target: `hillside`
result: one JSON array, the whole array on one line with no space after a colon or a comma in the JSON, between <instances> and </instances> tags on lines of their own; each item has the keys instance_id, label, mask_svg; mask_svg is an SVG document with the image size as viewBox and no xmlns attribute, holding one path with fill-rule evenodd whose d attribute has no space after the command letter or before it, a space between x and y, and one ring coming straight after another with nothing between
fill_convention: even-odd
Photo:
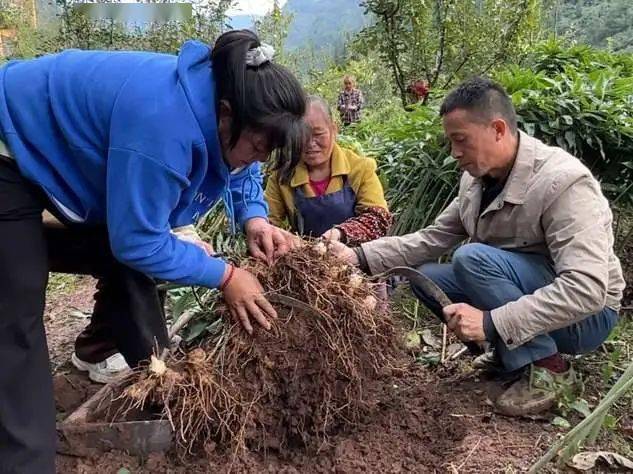
<instances>
[{"instance_id":1,"label":"hillside","mask_svg":"<svg viewBox=\"0 0 633 474\"><path fill-rule=\"evenodd\" d=\"M358 0L288 0L283 9L284 13L293 14L293 20L291 24L286 44L289 49L295 49L308 46L313 46L318 50L326 49L332 51L343 44L348 36L360 30L367 21L363 14L363 9L359 5Z\"/></svg>"},{"instance_id":2,"label":"hillside","mask_svg":"<svg viewBox=\"0 0 633 474\"><path fill-rule=\"evenodd\" d=\"M555 33L565 35L573 38L580 42L586 43L599 48L608 48L618 52L633 52L633 1L629 0L561 0L553 4L548 20L549 26Z\"/></svg>"}]
</instances>

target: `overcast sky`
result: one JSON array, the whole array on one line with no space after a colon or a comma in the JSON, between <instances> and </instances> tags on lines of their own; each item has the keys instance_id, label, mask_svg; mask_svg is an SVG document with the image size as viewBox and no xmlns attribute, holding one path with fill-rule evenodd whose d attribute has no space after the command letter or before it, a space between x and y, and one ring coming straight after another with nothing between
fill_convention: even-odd
<instances>
[{"instance_id":1,"label":"overcast sky","mask_svg":"<svg viewBox=\"0 0 633 474\"><path fill-rule=\"evenodd\" d=\"M273 0L238 0L236 3L236 7L231 8L228 13L230 16L239 15L263 15L269 11L273 4ZM286 0L279 0L280 7L286 3Z\"/></svg>"}]
</instances>

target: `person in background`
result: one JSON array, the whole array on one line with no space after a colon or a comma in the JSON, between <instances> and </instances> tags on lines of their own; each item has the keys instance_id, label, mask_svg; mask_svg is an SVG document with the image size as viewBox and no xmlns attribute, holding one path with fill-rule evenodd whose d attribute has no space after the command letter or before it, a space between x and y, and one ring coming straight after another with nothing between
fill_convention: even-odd
<instances>
[{"instance_id":1,"label":"person in background","mask_svg":"<svg viewBox=\"0 0 633 474\"><path fill-rule=\"evenodd\" d=\"M551 409L560 396L577 388L579 381L570 362L560 354L582 354L598 349L616 325L625 284L620 263L613 249L612 212L597 180L581 161L560 148L549 146L519 130L515 110L508 94L501 86L485 78L474 78L461 84L446 97L440 109L445 134L450 142L452 155L463 171L457 197L437 218L434 224L409 235L381 238L353 250L335 241L330 248L341 257L373 274L401 265L415 266L445 291L454 304L442 307L421 288L412 286L414 293L441 318L463 342L491 343L493 351L476 358L477 365L498 372L513 373L518 379L494 402L497 412L511 416L529 416ZM461 244L447 264L432 262Z\"/></svg>"},{"instance_id":2,"label":"person in background","mask_svg":"<svg viewBox=\"0 0 633 474\"><path fill-rule=\"evenodd\" d=\"M407 91L411 98L413 103L420 103L424 104L426 101L430 91L429 83L425 80L420 79L415 81L414 81L407 87Z\"/></svg>"},{"instance_id":3,"label":"person in background","mask_svg":"<svg viewBox=\"0 0 633 474\"><path fill-rule=\"evenodd\" d=\"M362 92L358 89L356 87L355 79L349 75L345 75L343 79L344 89L340 92L337 103L337 108L340 114L341 121L344 126L359 122L361 118L361 111L364 105L364 100Z\"/></svg>"},{"instance_id":4,"label":"person in background","mask_svg":"<svg viewBox=\"0 0 633 474\"><path fill-rule=\"evenodd\" d=\"M286 69L272 62L273 50L248 30L233 30L220 36L213 47L194 41L185 42L177 56L144 52L66 51L29 60L12 61L0 68L0 304L0 473L47 474L55 472L55 408L43 317L48 269L94 273L110 282L101 292L104 316L117 347L131 368L170 345L156 282L161 280L220 289L232 316L250 333L255 323L268 330L275 313L255 276L212 255L203 243L179 238L171 230L193 224L221 199L234 227L244 231L251 254L270 263L293 244L289 233L269 224L262 186L261 163L274 156L273 169L293 168L305 141L305 94L297 79ZM66 225L53 235L45 232L41 215L46 208Z\"/></svg>"},{"instance_id":5,"label":"person in background","mask_svg":"<svg viewBox=\"0 0 633 474\"><path fill-rule=\"evenodd\" d=\"M376 162L372 159L361 156L336 144L337 128L328 105L321 97L309 96L305 120L310 129L310 138L299 163L285 172L279 171L273 172L267 181L265 196L270 208L269 218L274 225L280 226L286 223L296 232L303 236L322 237L354 246L386 235L392 221L392 216L388 209L381 184L376 172Z\"/></svg>"}]
</instances>

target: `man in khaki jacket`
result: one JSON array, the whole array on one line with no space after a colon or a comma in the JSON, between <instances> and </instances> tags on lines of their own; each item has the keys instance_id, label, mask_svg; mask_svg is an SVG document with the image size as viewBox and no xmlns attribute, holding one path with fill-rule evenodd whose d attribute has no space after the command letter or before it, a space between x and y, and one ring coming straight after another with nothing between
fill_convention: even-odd
<instances>
[{"instance_id":1,"label":"man in khaki jacket","mask_svg":"<svg viewBox=\"0 0 633 474\"><path fill-rule=\"evenodd\" d=\"M356 252L337 243L332 246L341 256L375 274L400 265L417 267L440 286L456 304L441 308L419 288L413 287L414 293L428 306L445 319L449 328L465 341L490 342L494 350L494 358L479 358L481 362L495 363L507 372L527 368L524 375L496 400L497 411L509 415L529 415L551 408L558 394L575 383L576 377L569 363L559 353L578 354L595 350L607 337L617 322L624 283L620 263L613 250L612 214L598 182L580 161L560 148L551 147L517 130L516 114L509 97L502 87L486 79L474 78L462 84L447 96L441 108L445 133L451 144L451 152L463 171L457 198L442 212L433 225L409 235L383 238L364 244ZM431 263L465 241L469 242L457 248L449 264Z\"/></svg>"}]
</instances>

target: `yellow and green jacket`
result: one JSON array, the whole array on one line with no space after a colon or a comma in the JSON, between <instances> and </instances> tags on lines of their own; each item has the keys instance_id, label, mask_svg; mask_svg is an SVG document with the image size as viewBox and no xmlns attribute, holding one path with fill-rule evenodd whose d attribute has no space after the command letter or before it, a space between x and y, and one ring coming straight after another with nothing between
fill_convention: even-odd
<instances>
[{"instance_id":1,"label":"yellow and green jacket","mask_svg":"<svg viewBox=\"0 0 633 474\"><path fill-rule=\"evenodd\" d=\"M373 159L361 156L348 149L343 148L335 144L332 152L331 163L331 178L325 194L333 193L342 190L346 179L356 196L355 216L335 226L343 234L343 241L349 245L357 245L386 235L393 218L388 209L381 183L376 173L376 163ZM269 176L265 191L265 198L269 206L269 219L272 224L279 226L288 224L292 227L296 221L296 209L294 201L294 191L300 186L306 197L316 197L310 185L308 169L301 161L293 172L290 183L282 184L276 172Z\"/></svg>"}]
</instances>

